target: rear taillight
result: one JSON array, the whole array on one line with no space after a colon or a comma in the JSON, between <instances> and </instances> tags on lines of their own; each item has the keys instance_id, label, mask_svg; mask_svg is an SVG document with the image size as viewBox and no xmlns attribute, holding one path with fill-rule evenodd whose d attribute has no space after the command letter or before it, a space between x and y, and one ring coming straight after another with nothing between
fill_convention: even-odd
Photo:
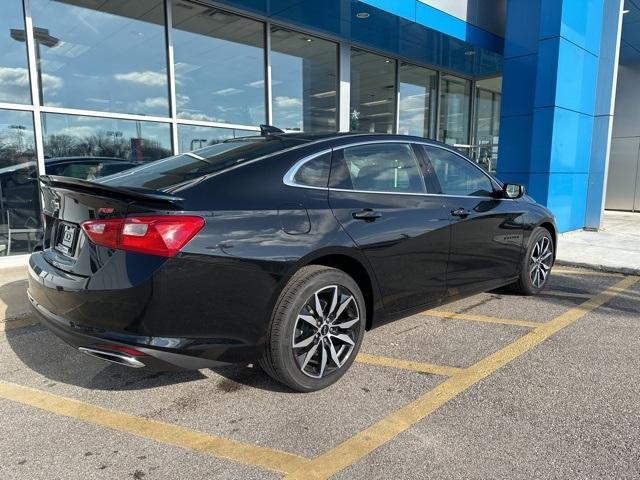
<instances>
[{"instance_id":1,"label":"rear taillight","mask_svg":"<svg viewBox=\"0 0 640 480\"><path fill-rule=\"evenodd\" d=\"M195 235L204 226L204 218L193 216L168 216L145 216L87 221L82 223L83 230L87 236L93 243L110 248L132 251L167 257L175 256Z\"/></svg>"}]
</instances>

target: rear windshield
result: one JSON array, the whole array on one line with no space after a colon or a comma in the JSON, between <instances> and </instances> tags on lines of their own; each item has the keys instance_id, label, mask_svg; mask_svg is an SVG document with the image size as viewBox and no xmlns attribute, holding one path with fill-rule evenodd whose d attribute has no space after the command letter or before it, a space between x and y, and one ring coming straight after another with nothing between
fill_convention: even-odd
<instances>
[{"instance_id":1,"label":"rear windshield","mask_svg":"<svg viewBox=\"0 0 640 480\"><path fill-rule=\"evenodd\" d=\"M160 190L195 179L208 174L213 174L260 157L308 142L302 138L270 137L251 137L253 138L231 140L220 143L191 152L159 160L113 175L96 180L99 183L115 186L135 187L156 190Z\"/></svg>"}]
</instances>

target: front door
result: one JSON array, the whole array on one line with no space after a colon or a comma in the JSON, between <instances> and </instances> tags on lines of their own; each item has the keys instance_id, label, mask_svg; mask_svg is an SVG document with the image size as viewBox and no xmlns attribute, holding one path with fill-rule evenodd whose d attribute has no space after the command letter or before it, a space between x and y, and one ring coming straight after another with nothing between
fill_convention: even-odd
<instances>
[{"instance_id":1,"label":"front door","mask_svg":"<svg viewBox=\"0 0 640 480\"><path fill-rule=\"evenodd\" d=\"M447 284L448 294L453 296L471 291L486 290L515 278L519 273L523 252L523 230L521 217L524 213L517 201L501 198L494 191L497 187L483 171L462 156L437 146L424 146L431 169L438 181L443 200L451 217L451 249L447 274Z\"/></svg>"},{"instance_id":2,"label":"front door","mask_svg":"<svg viewBox=\"0 0 640 480\"><path fill-rule=\"evenodd\" d=\"M411 144L380 142L336 149L333 153L329 197L330 205L339 222L354 241L364 252L374 270L382 294L385 307L388 312L397 312L421 305L437 303L445 293L446 272L449 249L449 214L439 196L428 195L422 171L422 162Z\"/></svg>"}]
</instances>

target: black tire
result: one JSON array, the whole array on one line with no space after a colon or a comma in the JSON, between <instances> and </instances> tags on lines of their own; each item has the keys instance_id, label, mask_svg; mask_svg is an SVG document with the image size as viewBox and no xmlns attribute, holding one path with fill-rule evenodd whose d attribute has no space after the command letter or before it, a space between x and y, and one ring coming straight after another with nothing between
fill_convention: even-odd
<instances>
[{"instance_id":1,"label":"black tire","mask_svg":"<svg viewBox=\"0 0 640 480\"><path fill-rule=\"evenodd\" d=\"M542 291L545 287L549 279L555 256L553 239L549 231L543 227L536 227L532 233L522 263L520 276L518 281L508 286L511 290L524 295L535 295ZM543 262L546 267L547 274L541 282L538 282L534 274L532 279L531 271L534 266L535 261L532 257L536 245L540 245L540 241L547 245L551 254Z\"/></svg>"},{"instance_id":2,"label":"black tire","mask_svg":"<svg viewBox=\"0 0 640 480\"><path fill-rule=\"evenodd\" d=\"M259 362L264 371L274 379L299 392L310 392L325 388L340 379L353 363L362 343L366 322L366 314L364 298L360 289L354 280L343 271L325 266L312 265L301 268L289 281L278 298L273 313L264 356ZM336 295L337 302L344 298L350 300L342 302L350 305L343 308L340 318L350 315L346 322L339 325L351 324L348 335L354 346L336 339L336 335L329 332L330 316L326 316L327 327L321 326L311 326L298 318L302 312L308 312L310 303L318 291L321 298ZM302 329L311 331L315 341L309 346L309 351L317 344L316 350L307 364L303 365L307 352L300 347L294 347L296 333L309 339L308 332L303 334ZM340 366L330 357L326 358L323 366L321 359L323 354L330 355L331 349L335 352L339 351L344 356ZM319 315L323 318L331 310L329 303L321 299L323 307ZM305 370L314 366L318 371L320 378L314 378ZM338 318L335 318L335 328L330 328L331 332L344 333L338 329ZM343 303L332 303L334 315ZM315 319L318 315L311 308ZM346 291L352 298L348 298Z\"/></svg>"}]
</instances>

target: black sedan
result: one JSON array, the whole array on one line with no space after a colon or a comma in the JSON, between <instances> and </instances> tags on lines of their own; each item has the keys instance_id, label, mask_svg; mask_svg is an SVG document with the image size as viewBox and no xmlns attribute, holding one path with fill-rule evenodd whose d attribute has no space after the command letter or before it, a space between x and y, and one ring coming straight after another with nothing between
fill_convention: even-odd
<instances>
[{"instance_id":1,"label":"black sedan","mask_svg":"<svg viewBox=\"0 0 640 480\"><path fill-rule=\"evenodd\" d=\"M123 365L161 370L205 368L229 363L258 361L269 375L298 391L313 391L330 385L343 375L355 358L367 329L463 297L507 285L523 294L535 294L544 287L555 258L556 228L551 212L524 194L523 186L501 183L446 145L416 137L366 134L283 134L272 131L260 137L233 139L197 151L168 158L94 181L55 176L42 176L45 227L44 249L30 256L29 299L43 321L55 334L85 353Z\"/></svg>"}]
</instances>

